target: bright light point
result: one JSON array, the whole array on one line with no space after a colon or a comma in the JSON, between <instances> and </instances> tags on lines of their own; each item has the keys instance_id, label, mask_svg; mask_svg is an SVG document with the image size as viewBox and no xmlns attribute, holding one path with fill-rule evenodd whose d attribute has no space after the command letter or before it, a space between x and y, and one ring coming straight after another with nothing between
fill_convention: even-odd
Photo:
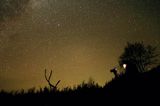
<instances>
[{"instance_id":1,"label":"bright light point","mask_svg":"<svg viewBox=\"0 0 160 106\"><path fill-rule=\"evenodd\" d=\"M128 64L123 64L123 68L126 69L127 65Z\"/></svg>"}]
</instances>

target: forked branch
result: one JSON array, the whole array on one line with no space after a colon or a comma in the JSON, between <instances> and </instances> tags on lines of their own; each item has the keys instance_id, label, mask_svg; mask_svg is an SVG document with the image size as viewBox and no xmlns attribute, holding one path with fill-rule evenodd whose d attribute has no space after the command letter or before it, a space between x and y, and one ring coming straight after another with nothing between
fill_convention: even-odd
<instances>
[{"instance_id":1,"label":"forked branch","mask_svg":"<svg viewBox=\"0 0 160 106\"><path fill-rule=\"evenodd\" d=\"M52 89L56 90L58 85L59 84L61 80L58 80L56 84L55 85L51 83L50 79L51 81L52 71L51 69L50 73L48 78L47 75L47 70L45 68L45 78L49 85L51 89Z\"/></svg>"}]
</instances>

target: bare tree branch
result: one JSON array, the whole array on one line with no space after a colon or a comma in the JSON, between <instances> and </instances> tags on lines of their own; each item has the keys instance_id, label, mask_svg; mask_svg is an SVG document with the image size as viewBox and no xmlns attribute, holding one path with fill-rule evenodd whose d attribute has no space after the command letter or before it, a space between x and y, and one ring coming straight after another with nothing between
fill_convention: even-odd
<instances>
[{"instance_id":1,"label":"bare tree branch","mask_svg":"<svg viewBox=\"0 0 160 106\"><path fill-rule=\"evenodd\" d=\"M57 85L59 84L61 80L57 81L56 85L55 85L50 82L52 75L52 71L51 69L48 79L47 76L47 70L45 68L45 78L48 83L50 87L50 89L55 90L57 89Z\"/></svg>"}]
</instances>

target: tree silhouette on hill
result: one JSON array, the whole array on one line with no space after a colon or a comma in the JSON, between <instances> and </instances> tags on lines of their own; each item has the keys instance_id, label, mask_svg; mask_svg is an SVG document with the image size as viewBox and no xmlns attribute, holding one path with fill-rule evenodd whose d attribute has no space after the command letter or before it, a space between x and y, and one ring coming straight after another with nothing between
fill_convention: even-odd
<instances>
[{"instance_id":1,"label":"tree silhouette on hill","mask_svg":"<svg viewBox=\"0 0 160 106\"><path fill-rule=\"evenodd\" d=\"M124 49L124 51L120 57L119 60L120 67L121 66L124 64L126 64L126 74L134 75L135 74L140 72L144 72L148 70L152 65L156 64L157 60L158 54L156 54L156 47L151 46L151 45L146 46L142 43L144 42L137 42L133 43L127 43L127 45Z\"/></svg>"}]
</instances>

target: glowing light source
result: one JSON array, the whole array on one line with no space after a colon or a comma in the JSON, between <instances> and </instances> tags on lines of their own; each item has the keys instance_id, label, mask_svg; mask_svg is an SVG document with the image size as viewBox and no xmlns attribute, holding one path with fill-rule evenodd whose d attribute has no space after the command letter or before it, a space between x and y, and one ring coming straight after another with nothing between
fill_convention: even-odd
<instances>
[{"instance_id":1,"label":"glowing light source","mask_svg":"<svg viewBox=\"0 0 160 106\"><path fill-rule=\"evenodd\" d=\"M128 64L123 64L123 68L126 69L127 65Z\"/></svg>"}]
</instances>

